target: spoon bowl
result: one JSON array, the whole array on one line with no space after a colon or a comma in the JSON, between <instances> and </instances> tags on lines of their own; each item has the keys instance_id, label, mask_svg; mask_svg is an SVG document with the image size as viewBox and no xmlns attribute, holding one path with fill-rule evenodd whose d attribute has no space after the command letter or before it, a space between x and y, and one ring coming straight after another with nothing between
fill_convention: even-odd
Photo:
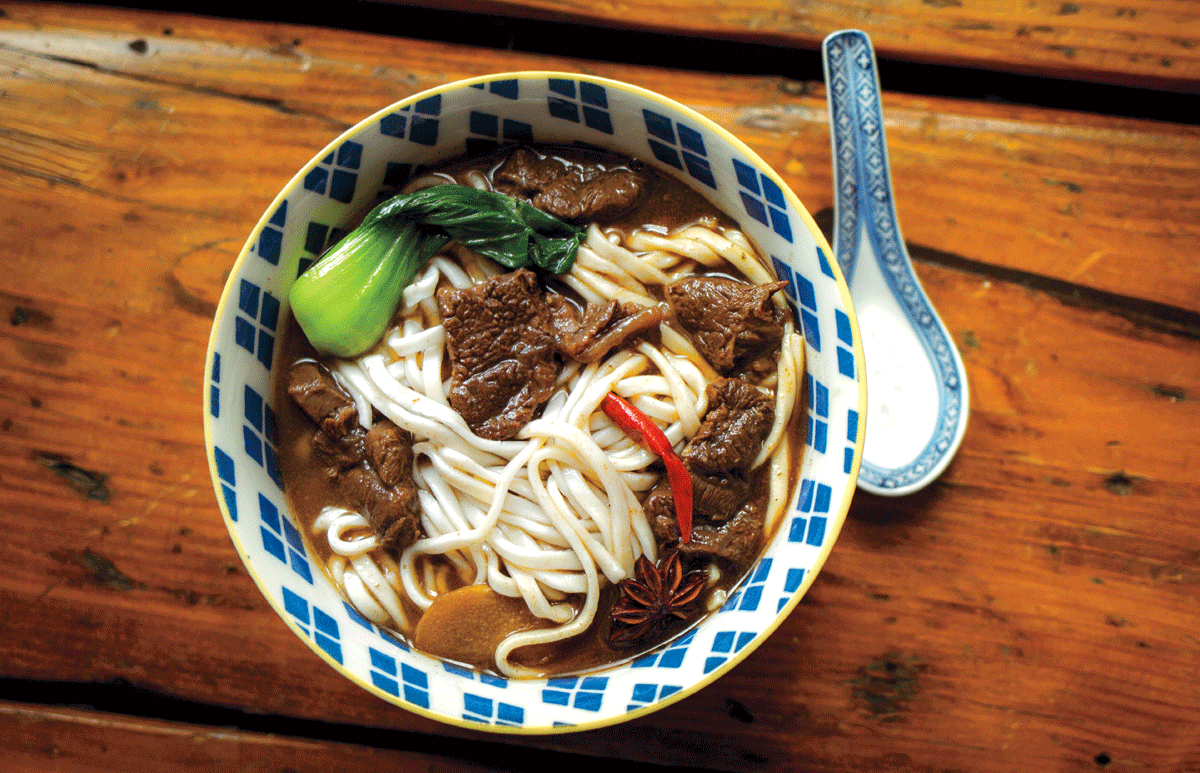
<instances>
[{"instance_id":1,"label":"spoon bowl","mask_svg":"<svg viewBox=\"0 0 1200 773\"><path fill-rule=\"evenodd\" d=\"M834 253L848 284L858 316L866 358L868 389L865 443L858 487L872 493L897 496L919 491L942 473L962 442L969 412L969 395L964 365L949 333L921 287L900 233L890 175L876 61L869 37L860 30L841 30L826 37L822 47L831 129L835 196Z\"/></svg>"}]
</instances>

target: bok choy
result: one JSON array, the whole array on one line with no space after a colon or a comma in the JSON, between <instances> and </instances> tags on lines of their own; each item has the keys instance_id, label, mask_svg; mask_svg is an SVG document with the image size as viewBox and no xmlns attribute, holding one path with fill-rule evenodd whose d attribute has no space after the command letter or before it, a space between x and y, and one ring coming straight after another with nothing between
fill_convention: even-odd
<instances>
[{"instance_id":1,"label":"bok choy","mask_svg":"<svg viewBox=\"0 0 1200 773\"><path fill-rule=\"evenodd\" d=\"M529 204L496 193L458 185L441 185L387 199L372 210L357 228L350 232L295 281L289 296L292 312L309 341L319 352L348 358L357 356L372 348L385 332L400 303L402 292L420 268L451 239L510 269L533 266L559 275L570 269L586 230L563 222Z\"/></svg>"}]
</instances>

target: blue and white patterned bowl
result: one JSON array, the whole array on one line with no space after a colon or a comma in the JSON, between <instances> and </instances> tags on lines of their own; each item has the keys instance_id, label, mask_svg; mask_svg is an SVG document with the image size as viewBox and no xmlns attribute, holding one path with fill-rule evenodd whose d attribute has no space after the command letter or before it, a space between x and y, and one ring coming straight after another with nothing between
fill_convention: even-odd
<instances>
[{"instance_id":1,"label":"blue and white patterned bowl","mask_svg":"<svg viewBox=\"0 0 1200 773\"><path fill-rule=\"evenodd\" d=\"M314 157L279 194L251 234L233 268L217 310L206 363L205 430L211 473L227 528L252 577L285 623L328 664L374 695L423 716L466 727L503 732L545 733L595 728L643 715L679 700L717 679L764 641L801 599L828 555L846 515L860 466L866 398L861 340L847 287L825 240L798 199L755 153L712 121L657 94L624 83L578 74L521 71L450 83L393 104L351 128ZM336 232L413 167L514 142L593 145L650 161L691 185L732 217L772 260L807 339L807 438L799 480L780 528L759 561L726 603L684 636L632 662L576 677L510 680L466 670L422 654L352 611L314 561L284 498L277 460L272 382L290 285Z\"/></svg>"}]
</instances>

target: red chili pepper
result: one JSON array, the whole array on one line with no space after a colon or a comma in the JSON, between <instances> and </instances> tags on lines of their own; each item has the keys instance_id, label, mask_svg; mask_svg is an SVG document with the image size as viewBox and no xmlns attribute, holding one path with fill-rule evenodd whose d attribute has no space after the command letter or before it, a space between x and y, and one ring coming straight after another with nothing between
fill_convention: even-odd
<instances>
[{"instance_id":1,"label":"red chili pepper","mask_svg":"<svg viewBox=\"0 0 1200 773\"><path fill-rule=\"evenodd\" d=\"M662 430L648 417L623 398L611 392L602 399L601 408L624 433L663 459L675 507L676 517L683 543L689 542L692 526L693 495L691 476Z\"/></svg>"}]
</instances>

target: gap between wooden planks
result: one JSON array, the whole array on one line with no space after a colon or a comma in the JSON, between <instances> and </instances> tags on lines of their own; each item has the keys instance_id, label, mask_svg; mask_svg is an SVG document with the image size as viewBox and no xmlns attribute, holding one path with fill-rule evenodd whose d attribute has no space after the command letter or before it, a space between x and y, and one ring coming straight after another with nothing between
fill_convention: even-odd
<instances>
[{"instance_id":1,"label":"gap between wooden planks","mask_svg":"<svg viewBox=\"0 0 1200 773\"><path fill-rule=\"evenodd\" d=\"M627 0L599 3L588 0L419 0L410 4L443 10L576 23L583 25L655 32L692 39L694 47L720 57L719 41L728 40L816 50L829 32L850 27L868 32L879 55L903 60L1111 84L1134 85L1194 93L1200 92L1200 8L1188 0L1135 0L1113 4L1061 1L1014 3L997 0L831 0L819 3L798 3L781 0L705 0Z\"/></svg>"},{"instance_id":2,"label":"gap between wooden planks","mask_svg":"<svg viewBox=\"0 0 1200 773\"><path fill-rule=\"evenodd\" d=\"M229 726L224 727L111 713L77 706L51 706L0 700L0 754L8 770L29 773L61 773L102 770L171 773L226 771L285 770L295 773L325 773L336 770L417 770L440 773L520 770L598 762L584 757L516 748L494 743L458 743L446 745L428 737L345 728L340 735L358 741L305 737L284 732L266 733ZM627 762L625 768L634 772L664 769Z\"/></svg>"}]
</instances>

